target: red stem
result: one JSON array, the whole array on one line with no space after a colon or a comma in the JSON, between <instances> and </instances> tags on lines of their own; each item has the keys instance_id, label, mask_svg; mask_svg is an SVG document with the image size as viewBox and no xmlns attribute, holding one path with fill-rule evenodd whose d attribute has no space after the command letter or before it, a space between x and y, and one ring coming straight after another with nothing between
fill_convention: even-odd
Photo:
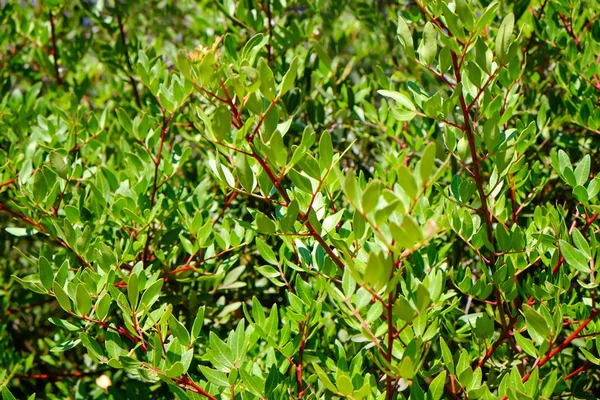
<instances>
[{"instance_id":1,"label":"red stem","mask_svg":"<svg viewBox=\"0 0 600 400\"><path fill-rule=\"evenodd\" d=\"M65 371L60 373L47 373L26 375L20 374L22 375L13 375L13 379L48 379L59 380L64 378L75 377L80 377L94 375L103 373L108 370L100 370L98 371L81 372L79 371L69 372Z\"/></svg>"},{"instance_id":2,"label":"red stem","mask_svg":"<svg viewBox=\"0 0 600 400\"><path fill-rule=\"evenodd\" d=\"M573 39L578 50L581 51L581 45L579 40L577 36L573 31L571 23L567 21L565 15L560 12L558 12L559 17L564 25L567 32Z\"/></svg>"},{"instance_id":3,"label":"red stem","mask_svg":"<svg viewBox=\"0 0 600 400\"><path fill-rule=\"evenodd\" d=\"M504 341L511 335L513 327L518 319L512 316L509 324L505 327L500 336L492 346L486 353L484 357L478 362L477 368L482 368L487 361Z\"/></svg>"},{"instance_id":4,"label":"red stem","mask_svg":"<svg viewBox=\"0 0 600 400\"><path fill-rule=\"evenodd\" d=\"M161 136L159 146L159 148L156 159L154 161L154 172L153 187L150 199L150 208L152 209L155 202L155 198L158 187L158 171L161 160L163 148L167 133L168 133L170 128L170 124L176 112L173 112L167 119L165 110L161 105L161 110L163 118L163 122L161 130ZM142 261L146 261L148 255L149 247L151 236L151 231L149 230L144 248L142 257Z\"/></svg>"},{"instance_id":5,"label":"red stem","mask_svg":"<svg viewBox=\"0 0 600 400\"><path fill-rule=\"evenodd\" d=\"M491 215L487 203L487 199L483 187L483 181L479 164L479 160L475 143L475 138L472 129L468 106L466 104L464 96L461 91L459 98L464 121L464 127L468 142L473 163L473 170L474 178L479 196L482 204L481 209L486 227L487 237L490 244L493 244L493 231ZM452 58L457 86L461 81L461 76L456 53L452 52ZM494 255L492 253L490 263L493 264Z\"/></svg>"},{"instance_id":6,"label":"red stem","mask_svg":"<svg viewBox=\"0 0 600 400\"><path fill-rule=\"evenodd\" d=\"M578 368L569 374L564 377L564 379L565 381L572 378L582 372L586 369L591 366L591 362L587 361L584 365Z\"/></svg>"},{"instance_id":7,"label":"red stem","mask_svg":"<svg viewBox=\"0 0 600 400\"><path fill-rule=\"evenodd\" d=\"M10 185L14 183L14 179L9 179L8 181L1 183L0 184L0 188L6 186Z\"/></svg>"},{"instance_id":8,"label":"red stem","mask_svg":"<svg viewBox=\"0 0 600 400\"><path fill-rule=\"evenodd\" d=\"M300 322L299 325L300 342L299 349L298 361L296 365L296 375L298 395L298 399L302 399L307 389L303 389L303 381L302 377L303 365L303 355L306 341L304 336L305 330L305 323Z\"/></svg>"},{"instance_id":9,"label":"red stem","mask_svg":"<svg viewBox=\"0 0 600 400\"><path fill-rule=\"evenodd\" d=\"M522 383L524 383L531 377L532 371L536 368L540 368L544 365L550 360L557 354L563 350L567 345L577 338L579 333L591 322L593 321L598 314L600 314L600 308L592 311L591 315L587 319L583 321L581 325L574 331L558 346L551 351L542 359L532 367L532 370L525 375L522 379ZM505 400L508 398L506 394L501 400Z\"/></svg>"},{"instance_id":10,"label":"red stem","mask_svg":"<svg viewBox=\"0 0 600 400\"><path fill-rule=\"evenodd\" d=\"M58 50L56 42L55 26L54 21L54 17L52 11L49 11L49 19L51 31L52 53L53 57L53 61L56 77L58 87L62 84L62 79L60 75L60 72L58 64Z\"/></svg>"},{"instance_id":11,"label":"red stem","mask_svg":"<svg viewBox=\"0 0 600 400\"><path fill-rule=\"evenodd\" d=\"M392 357L393 343L394 339L393 330L394 328L392 314L393 300L394 302L392 291L388 295L388 301L386 305L388 318L387 317L388 327L387 339L388 338L386 359L391 365ZM393 380L389 373L386 376L386 400L393 400L394 390L392 383Z\"/></svg>"},{"instance_id":12,"label":"red stem","mask_svg":"<svg viewBox=\"0 0 600 400\"><path fill-rule=\"evenodd\" d=\"M194 382L187 376L183 374L182 378L171 378L176 384L184 389L188 390L201 395L211 400L217 400L217 398L211 395L199 386Z\"/></svg>"},{"instance_id":13,"label":"red stem","mask_svg":"<svg viewBox=\"0 0 600 400\"><path fill-rule=\"evenodd\" d=\"M136 82L131 74L133 71L129 55L124 27L120 13L116 17L119 29L121 41L124 49L124 53L128 69L127 76L132 88L135 100L138 108L141 108L141 102L139 93L137 89Z\"/></svg>"}]
</instances>

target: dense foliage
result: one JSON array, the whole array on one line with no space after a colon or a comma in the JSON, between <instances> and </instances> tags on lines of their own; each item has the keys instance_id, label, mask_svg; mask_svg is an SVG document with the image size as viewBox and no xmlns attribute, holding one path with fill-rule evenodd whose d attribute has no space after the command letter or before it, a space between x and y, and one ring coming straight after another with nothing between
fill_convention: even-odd
<instances>
[{"instance_id":1,"label":"dense foliage","mask_svg":"<svg viewBox=\"0 0 600 400\"><path fill-rule=\"evenodd\" d=\"M36 1L0 1L0 273L0 386L3 398L356 399L506 399L595 398L600 391L600 308L595 304L598 282L600 158L600 4L595 0L450 1L322 0Z\"/></svg>"}]
</instances>

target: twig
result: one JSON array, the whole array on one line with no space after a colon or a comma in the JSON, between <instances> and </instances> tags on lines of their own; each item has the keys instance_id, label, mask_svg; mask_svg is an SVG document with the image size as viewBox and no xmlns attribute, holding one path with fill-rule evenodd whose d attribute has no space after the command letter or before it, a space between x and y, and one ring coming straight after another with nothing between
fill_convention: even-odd
<instances>
[{"instance_id":1,"label":"twig","mask_svg":"<svg viewBox=\"0 0 600 400\"><path fill-rule=\"evenodd\" d=\"M49 11L49 17L51 32L52 51L54 68L58 87L62 84L62 80L58 64L58 50L56 42L55 26L54 21L54 17L52 11Z\"/></svg>"},{"instance_id":2,"label":"twig","mask_svg":"<svg viewBox=\"0 0 600 400\"><path fill-rule=\"evenodd\" d=\"M138 92L135 80L134 81L132 74L133 70L130 59L126 39L126 35L120 14L117 14L116 17L118 24L120 35L121 41L124 49L125 57L129 72L127 74L130 84L131 84L135 100L138 108L142 108L141 103L139 92Z\"/></svg>"}]
</instances>

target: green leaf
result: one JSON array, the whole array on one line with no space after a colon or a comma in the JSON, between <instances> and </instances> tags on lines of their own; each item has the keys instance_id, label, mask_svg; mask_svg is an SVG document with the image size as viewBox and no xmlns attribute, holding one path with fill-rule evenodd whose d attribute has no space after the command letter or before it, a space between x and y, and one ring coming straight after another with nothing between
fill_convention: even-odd
<instances>
[{"instance_id":1,"label":"green leaf","mask_svg":"<svg viewBox=\"0 0 600 400\"><path fill-rule=\"evenodd\" d=\"M129 278L127 286L127 290L128 298L132 310L135 310L137 307L139 295L138 274L132 273Z\"/></svg>"},{"instance_id":2,"label":"green leaf","mask_svg":"<svg viewBox=\"0 0 600 400\"><path fill-rule=\"evenodd\" d=\"M76 303L77 309L80 315L88 316L92 306L92 300L90 294L83 283L77 284L76 295Z\"/></svg>"},{"instance_id":3,"label":"green leaf","mask_svg":"<svg viewBox=\"0 0 600 400\"><path fill-rule=\"evenodd\" d=\"M362 210L364 214L367 214L375 209L379 201L381 194L381 182L377 180L371 180L367 186L363 194L362 199Z\"/></svg>"},{"instance_id":4,"label":"green leaf","mask_svg":"<svg viewBox=\"0 0 600 400\"><path fill-rule=\"evenodd\" d=\"M39 270L39 274L40 280L44 288L45 288L49 291L52 290L52 286L54 279L54 275L53 270L49 262L45 257L41 256L38 262Z\"/></svg>"},{"instance_id":5,"label":"green leaf","mask_svg":"<svg viewBox=\"0 0 600 400\"><path fill-rule=\"evenodd\" d=\"M265 59L261 58L258 63L258 69L260 76L260 88L261 92L268 100L272 101L276 98L275 83L273 73Z\"/></svg>"},{"instance_id":6,"label":"green leaf","mask_svg":"<svg viewBox=\"0 0 600 400\"><path fill-rule=\"evenodd\" d=\"M589 154L584 156L577 166L574 172L576 180L578 185L584 185L586 184L590 174L591 158Z\"/></svg>"},{"instance_id":7,"label":"green leaf","mask_svg":"<svg viewBox=\"0 0 600 400\"><path fill-rule=\"evenodd\" d=\"M399 92L388 90L378 90L379 94L385 97L393 99L397 104L408 110L415 111L416 109L409 97Z\"/></svg>"},{"instance_id":8,"label":"green leaf","mask_svg":"<svg viewBox=\"0 0 600 400\"><path fill-rule=\"evenodd\" d=\"M443 395L446 378L446 371L443 371L430 382L428 394L430 395L429 400L440 400Z\"/></svg>"},{"instance_id":9,"label":"green leaf","mask_svg":"<svg viewBox=\"0 0 600 400\"><path fill-rule=\"evenodd\" d=\"M454 373L454 361L452 353L449 348L446 342L443 338L444 337L440 336L440 346L442 353L442 357L446 367L450 373Z\"/></svg>"},{"instance_id":10,"label":"green leaf","mask_svg":"<svg viewBox=\"0 0 600 400\"><path fill-rule=\"evenodd\" d=\"M584 355L587 360L596 365L600 365L600 359L584 348L582 347L581 346L580 350Z\"/></svg>"},{"instance_id":11,"label":"green leaf","mask_svg":"<svg viewBox=\"0 0 600 400\"><path fill-rule=\"evenodd\" d=\"M292 231L294 224L298 217L299 208L298 201L294 199L290 203L287 208L285 216L280 220L280 226L282 231L287 233Z\"/></svg>"},{"instance_id":12,"label":"green leaf","mask_svg":"<svg viewBox=\"0 0 600 400\"><path fill-rule=\"evenodd\" d=\"M226 368L231 368L234 366L234 362L235 358L231 350L217 335L210 331L209 336L209 346L211 354L214 358L216 360Z\"/></svg>"},{"instance_id":13,"label":"green leaf","mask_svg":"<svg viewBox=\"0 0 600 400\"><path fill-rule=\"evenodd\" d=\"M261 325L265 322L265 313L263 308L259 300L254 296L253 295L252 302L252 316L256 324Z\"/></svg>"},{"instance_id":14,"label":"green leaf","mask_svg":"<svg viewBox=\"0 0 600 400\"><path fill-rule=\"evenodd\" d=\"M69 221L73 224L79 221L80 217L80 213L78 208L70 205L68 205L64 207L65 214Z\"/></svg>"},{"instance_id":15,"label":"green leaf","mask_svg":"<svg viewBox=\"0 0 600 400\"><path fill-rule=\"evenodd\" d=\"M256 222L258 231L264 234L268 235L272 235L275 233L276 227L273 221L268 217L262 213L257 211L256 216Z\"/></svg>"},{"instance_id":16,"label":"green leaf","mask_svg":"<svg viewBox=\"0 0 600 400\"><path fill-rule=\"evenodd\" d=\"M133 132L133 124L131 119L127 114L122 108L118 108L117 110L116 108L117 118L119 122L123 128L127 133L132 134Z\"/></svg>"},{"instance_id":17,"label":"green leaf","mask_svg":"<svg viewBox=\"0 0 600 400\"><path fill-rule=\"evenodd\" d=\"M415 303L416 307L419 312L423 312L429 305L431 302L431 300L429 292L422 284L419 284L416 294L416 299Z\"/></svg>"},{"instance_id":18,"label":"green leaf","mask_svg":"<svg viewBox=\"0 0 600 400\"><path fill-rule=\"evenodd\" d=\"M221 141L227 139L231 132L231 113L226 107L221 105L222 106L217 107L213 115L212 124L212 129L215 136L217 140Z\"/></svg>"},{"instance_id":19,"label":"green leaf","mask_svg":"<svg viewBox=\"0 0 600 400\"><path fill-rule=\"evenodd\" d=\"M175 378L181 376L184 372L184 367L182 363L178 361L177 360L170 368L165 371L166 376L170 378Z\"/></svg>"},{"instance_id":20,"label":"green leaf","mask_svg":"<svg viewBox=\"0 0 600 400\"><path fill-rule=\"evenodd\" d=\"M474 24L474 17L470 7L466 0L455 0L456 7L456 11L462 23L467 29L469 31L473 30Z\"/></svg>"},{"instance_id":21,"label":"green leaf","mask_svg":"<svg viewBox=\"0 0 600 400\"><path fill-rule=\"evenodd\" d=\"M49 156L50 160L50 164L54 172L60 177L64 179L68 179L69 172L67 165L64 160L63 157L56 152L51 152Z\"/></svg>"},{"instance_id":22,"label":"green leaf","mask_svg":"<svg viewBox=\"0 0 600 400\"><path fill-rule=\"evenodd\" d=\"M180 241L185 251L190 255L194 255L196 252L193 245L190 240L186 238L183 234L180 233L179 236Z\"/></svg>"},{"instance_id":23,"label":"green leaf","mask_svg":"<svg viewBox=\"0 0 600 400\"><path fill-rule=\"evenodd\" d=\"M351 396L353 392L354 389L351 378L346 374L341 374L337 376L336 381L337 388L340 393L347 396Z\"/></svg>"},{"instance_id":24,"label":"green leaf","mask_svg":"<svg viewBox=\"0 0 600 400\"><path fill-rule=\"evenodd\" d=\"M408 58L415 59L414 44L410 30L404 19L399 15L398 22L397 35L401 45L406 54Z\"/></svg>"},{"instance_id":25,"label":"green leaf","mask_svg":"<svg viewBox=\"0 0 600 400\"><path fill-rule=\"evenodd\" d=\"M542 387L541 393L544 398L551 398L555 388L556 387L558 371L557 369L553 369L549 376L545 379L543 384Z\"/></svg>"},{"instance_id":26,"label":"green leaf","mask_svg":"<svg viewBox=\"0 0 600 400\"><path fill-rule=\"evenodd\" d=\"M77 346L82 341L79 339L72 339L57 345L50 349L51 352L56 353L61 353L71 349Z\"/></svg>"},{"instance_id":27,"label":"green leaf","mask_svg":"<svg viewBox=\"0 0 600 400\"><path fill-rule=\"evenodd\" d=\"M433 171L435 164L435 159L437 147L434 141L425 148L421 157L420 172L422 182L425 184L428 182L430 176Z\"/></svg>"},{"instance_id":28,"label":"green leaf","mask_svg":"<svg viewBox=\"0 0 600 400\"><path fill-rule=\"evenodd\" d=\"M5 228L5 231L14 236L18 237L22 237L31 236L36 233L36 231L30 228L6 227L8 228Z\"/></svg>"},{"instance_id":29,"label":"green leaf","mask_svg":"<svg viewBox=\"0 0 600 400\"><path fill-rule=\"evenodd\" d=\"M211 369L205 366L199 366L200 371L209 382L218 386L223 387L230 387L229 382L226 374L220 371L213 369Z\"/></svg>"},{"instance_id":30,"label":"green leaf","mask_svg":"<svg viewBox=\"0 0 600 400\"><path fill-rule=\"evenodd\" d=\"M279 86L279 97L283 96L286 93L292 88L296 78L298 66L298 57L294 57L292 61L288 70L284 76Z\"/></svg>"},{"instance_id":31,"label":"green leaf","mask_svg":"<svg viewBox=\"0 0 600 400\"><path fill-rule=\"evenodd\" d=\"M572 236L573 242L577 248L578 249L583 252L588 259L592 259L592 255L590 247L586 240L579 230L575 228L572 232Z\"/></svg>"},{"instance_id":32,"label":"green leaf","mask_svg":"<svg viewBox=\"0 0 600 400\"><path fill-rule=\"evenodd\" d=\"M415 366L413 361L408 355L404 355L400 364L399 370L399 374L402 378L407 379L411 379L415 376L416 372Z\"/></svg>"},{"instance_id":33,"label":"green leaf","mask_svg":"<svg viewBox=\"0 0 600 400\"><path fill-rule=\"evenodd\" d=\"M322 171L331 168L333 159L333 148L332 144L331 137L328 131L324 131L321 137L319 144L319 161L320 167Z\"/></svg>"},{"instance_id":34,"label":"green leaf","mask_svg":"<svg viewBox=\"0 0 600 400\"><path fill-rule=\"evenodd\" d=\"M525 318L528 330L532 330L540 336L547 340L550 335L550 328L543 317L534 309L528 305L526 303L523 307L522 312Z\"/></svg>"},{"instance_id":35,"label":"green leaf","mask_svg":"<svg viewBox=\"0 0 600 400\"><path fill-rule=\"evenodd\" d=\"M318 364L314 363L312 365L321 383L329 390L335 393L339 392L338 391L336 387L331 381L325 372Z\"/></svg>"},{"instance_id":36,"label":"green leaf","mask_svg":"<svg viewBox=\"0 0 600 400\"><path fill-rule=\"evenodd\" d=\"M162 294L161 290L163 285L164 279L159 279L153 283L147 288L143 292L139 306L139 308L144 307L148 310L150 310L152 306L158 299Z\"/></svg>"},{"instance_id":37,"label":"green leaf","mask_svg":"<svg viewBox=\"0 0 600 400\"><path fill-rule=\"evenodd\" d=\"M53 290L55 297L56 297L59 304L65 311L70 312L71 310L71 303L69 298L67 294L64 290L62 286L60 286L56 281L54 282L53 283Z\"/></svg>"},{"instance_id":38,"label":"green leaf","mask_svg":"<svg viewBox=\"0 0 600 400\"><path fill-rule=\"evenodd\" d=\"M510 13L504 19L499 29L498 33L496 37L495 48L496 54L502 64L506 63L510 45L511 45L511 41L512 33L515 21L514 14Z\"/></svg>"},{"instance_id":39,"label":"green leaf","mask_svg":"<svg viewBox=\"0 0 600 400\"><path fill-rule=\"evenodd\" d=\"M582 272L589 273L590 271L589 259L584 252L575 248L565 241L560 239L559 245L561 252L566 262L573 267L578 270Z\"/></svg>"},{"instance_id":40,"label":"green leaf","mask_svg":"<svg viewBox=\"0 0 600 400\"><path fill-rule=\"evenodd\" d=\"M580 185L576 185L573 190L573 194L578 201L582 203L587 204L589 200L587 190L582 186Z\"/></svg>"},{"instance_id":41,"label":"green leaf","mask_svg":"<svg viewBox=\"0 0 600 400\"><path fill-rule=\"evenodd\" d=\"M192 337L192 341L197 339L199 335L204 322L205 306L203 306L198 308L198 311L193 323L191 333Z\"/></svg>"},{"instance_id":42,"label":"green leaf","mask_svg":"<svg viewBox=\"0 0 600 400\"><path fill-rule=\"evenodd\" d=\"M519 332L515 330L514 332L514 336L516 340L518 345L529 355L533 357L537 357L538 353L532 341L522 336Z\"/></svg>"},{"instance_id":43,"label":"green leaf","mask_svg":"<svg viewBox=\"0 0 600 400\"><path fill-rule=\"evenodd\" d=\"M100 361L104 358L104 352L102 348L94 338L87 334L81 331L80 336L82 343L88 351L88 353L91 357L96 359Z\"/></svg>"},{"instance_id":44,"label":"green leaf","mask_svg":"<svg viewBox=\"0 0 600 400\"><path fill-rule=\"evenodd\" d=\"M416 312L405 297L400 294L394 305L393 310L395 315L402 320L407 322L412 321L416 314Z\"/></svg>"},{"instance_id":45,"label":"green leaf","mask_svg":"<svg viewBox=\"0 0 600 400\"><path fill-rule=\"evenodd\" d=\"M171 329L171 333L185 346L189 346L190 342L190 334L182 323L173 316L169 317L169 325Z\"/></svg>"},{"instance_id":46,"label":"green leaf","mask_svg":"<svg viewBox=\"0 0 600 400\"><path fill-rule=\"evenodd\" d=\"M2 389L2 400L16 400L16 399L5 385Z\"/></svg>"},{"instance_id":47,"label":"green leaf","mask_svg":"<svg viewBox=\"0 0 600 400\"><path fill-rule=\"evenodd\" d=\"M360 208L361 204L361 200L362 194L358 186L356 175L352 172L347 172L344 182L344 191L348 199L352 204L355 208Z\"/></svg>"},{"instance_id":48,"label":"green leaf","mask_svg":"<svg viewBox=\"0 0 600 400\"><path fill-rule=\"evenodd\" d=\"M256 184L256 180L253 172L247 160L246 155L242 154L238 154L237 159L236 172L237 170L239 180L242 186L247 192L252 193Z\"/></svg>"},{"instance_id":49,"label":"green leaf","mask_svg":"<svg viewBox=\"0 0 600 400\"><path fill-rule=\"evenodd\" d=\"M398 170L399 183L402 188L411 199L417 198L418 190L417 185L414 177L411 171L404 165L401 165Z\"/></svg>"},{"instance_id":50,"label":"green leaf","mask_svg":"<svg viewBox=\"0 0 600 400\"><path fill-rule=\"evenodd\" d=\"M423 31L423 37L420 45L418 50L420 61L429 66L432 64L436 57L437 51L437 34L436 30L434 26L431 22L427 22Z\"/></svg>"},{"instance_id":51,"label":"green leaf","mask_svg":"<svg viewBox=\"0 0 600 400\"><path fill-rule=\"evenodd\" d=\"M105 319L108 314L112 300L110 296L107 292L104 292L98 299L96 303L95 311L97 318L101 321Z\"/></svg>"}]
</instances>

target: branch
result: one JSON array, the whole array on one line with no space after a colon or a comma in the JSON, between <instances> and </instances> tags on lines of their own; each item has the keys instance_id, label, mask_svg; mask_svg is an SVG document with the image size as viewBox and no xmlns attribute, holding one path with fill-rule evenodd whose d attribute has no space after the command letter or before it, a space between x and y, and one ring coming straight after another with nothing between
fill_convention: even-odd
<instances>
[{"instance_id":1,"label":"branch","mask_svg":"<svg viewBox=\"0 0 600 400\"><path fill-rule=\"evenodd\" d=\"M126 40L126 36L124 28L120 14L117 14L116 17L120 33L121 42L123 46L125 55L126 62L129 70L129 72L127 73L129 81L132 87L135 100L138 108L142 108L140 97L137 88L136 83L131 74L133 70L130 59Z\"/></svg>"},{"instance_id":2,"label":"branch","mask_svg":"<svg viewBox=\"0 0 600 400\"><path fill-rule=\"evenodd\" d=\"M469 114L469 108L466 104L464 96L461 90L459 98L464 121L464 125L465 131L469 145L471 157L473 162L473 170L474 178L479 196L482 204L481 209L486 227L487 237L490 244L493 244L493 231L491 214L488 207L487 200L483 187L483 181L479 164L479 160L475 143L475 139ZM457 86L461 81L461 76L456 53L452 52L452 58ZM490 264L494 265L494 255L491 256Z\"/></svg>"},{"instance_id":3,"label":"branch","mask_svg":"<svg viewBox=\"0 0 600 400\"><path fill-rule=\"evenodd\" d=\"M564 25L567 32L573 39L578 50L578 52L582 50L580 42L577 36L573 31L571 23L567 21L565 15L560 12L558 12L559 17Z\"/></svg>"},{"instance_id":4,"label":"branch","mask_svg":"<svg viewBox=\"0 0 600 400\"><path fill-rule=\"evenodd\" d=\"M56 38L54 21L54 17L52 11L49 11L49 18L51 31L52 53L53 57L53 61L56 77L58 87L62 84L62 79L60 75L60 72L58 64L58 50L56 42Z\"/></svg>"},{"instance_id":5,"label":"branch","mask_svg":"<svg viewBox=\"0 0 600 400\"><path fill-rule=\"evenodd\" d=\"M155 197L157 192L158 186L158 171L161 160L163 148L167 133L168 133L170 128L170 124L175 114L173 111L167 119L166 115L166 111L161 105L161 110L163 118L163 122L161 130L161 136L157 156L154 161L154 175L152 192L150 198L150 209L154 208L155 201ZM151 232L149 230L144 248L142 257L142 261L146 261L148 253L151 236Z\"/></svg>"},{"instance_id":6,"label":"branch","mask_svg":"<svg viewBox=\"0 0 600 400\"><path fill-rule=\"evenodd\" d=\"M600 314L600 308L592 311L591 315L587 319L583 321L581 325L558 346L551 351L549 351L547 355L536 364L532 368L522 379L522 383L525 383L530 377L532 373L536 368L540 368L544 365L576 338L581 331ZM505 400L508 398L506 394L501 400Z\"/></svg>"}]
</instances>

